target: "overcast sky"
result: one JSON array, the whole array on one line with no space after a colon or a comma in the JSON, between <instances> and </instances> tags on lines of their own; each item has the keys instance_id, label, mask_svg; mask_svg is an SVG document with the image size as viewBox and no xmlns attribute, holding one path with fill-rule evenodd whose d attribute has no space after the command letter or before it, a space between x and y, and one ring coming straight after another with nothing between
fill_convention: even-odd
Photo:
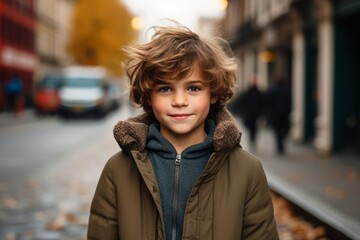
<instances>
[{"instance_id":1,"label":"overcast sky","mask_svg":"<svg viewBox=\"0 0 360 240\"><path fill-rule=\"evenodd\" d=\"M144 21L143 32L139 34L145 35L145 30L152 26L161 24L164 22L160 19L168 18L173 19L190 28L196 30L198 18L201 16L211 17L215 17L219 18L223 16L224 12L221 8L221 0L121 0L129 9L133 14L143 17ZM144 39L144 36L140 36L140 37Z\"/></svg>"}]
</instances>

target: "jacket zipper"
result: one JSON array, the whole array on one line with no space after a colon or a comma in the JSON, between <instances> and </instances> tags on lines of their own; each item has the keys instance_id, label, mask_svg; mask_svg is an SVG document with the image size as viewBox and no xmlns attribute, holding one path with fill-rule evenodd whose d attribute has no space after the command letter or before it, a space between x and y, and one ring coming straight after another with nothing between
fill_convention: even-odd
<instances>
[{"instance_id":1,"label":"jacket zipper","mask_svg":"<svg viewBox=\"0 0 360 240\"><path fill-rule=\"evenodd\" d=\"M177 204L178 200L179 184L180 165L181 159L181 154L177 154L175 161L175 171L174 190L173 206L172 217L172 240L176 240L176 236L177 228L176 224L177 214Z\"/></svg>"}]
</instances>

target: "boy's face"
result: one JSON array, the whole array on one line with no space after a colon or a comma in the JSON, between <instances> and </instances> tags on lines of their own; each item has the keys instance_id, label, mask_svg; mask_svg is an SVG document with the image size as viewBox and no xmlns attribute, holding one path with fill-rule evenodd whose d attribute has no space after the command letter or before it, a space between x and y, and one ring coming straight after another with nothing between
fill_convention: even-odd
<instances>
[{"instance_id":1,"label":"boy's face","mask_svg":"<svg viewBox=\"0 0 360 240\"><path fill-rule=\"evenodd\" d=\"M190 75L180 80L170 80L156 85L152 91L150 101L154 114L160 124L160 131L163 136L171 142L173 140L184 139L191 144L202 142L205 136L204 129L204 124L210 109L210 104L214 104L217 100L217 97L211 95L210 89L205 83L204 79L198 66L195 65Z\"/></svg>"}]
</instances>

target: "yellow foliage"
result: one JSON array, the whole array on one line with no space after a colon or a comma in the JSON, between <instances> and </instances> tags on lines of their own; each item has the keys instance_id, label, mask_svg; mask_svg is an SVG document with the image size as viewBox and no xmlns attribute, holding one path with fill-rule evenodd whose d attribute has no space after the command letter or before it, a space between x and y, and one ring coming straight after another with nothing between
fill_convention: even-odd
<instances>
[{"instance_id":1,"label":"yellow foliage","mask_svg":"<svg viewBox=\"0 0 360 240\"><path fill-rule=\"evenodd\" d=\"M107 68L115 75L119 75L123 72L120 67L121 62L125 60L125 57L120 50L125 45L134 40L136 33L131 26L131 22L132 16L125 6L118 0L77 0L75 3L74 13L72 18L70 36L67 46L67 51L75 60L78 64L85 65L100 65Z\"/></svg>"}]
</instances>

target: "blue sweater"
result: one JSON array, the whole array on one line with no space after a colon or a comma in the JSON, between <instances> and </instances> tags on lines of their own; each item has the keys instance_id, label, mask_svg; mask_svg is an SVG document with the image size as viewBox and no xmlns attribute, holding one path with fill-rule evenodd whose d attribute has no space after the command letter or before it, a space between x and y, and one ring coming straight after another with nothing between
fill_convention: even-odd
<instances>
[{"instance_id":1,"label":"blue sweater","mask_svg":"<svg viewBox=\"0 0 360 240\"><path fill-rule=\"evenodd\" d=\"M160 133L158 124L153 124L149 126L149 132L146 147L148 151L149 157L153 166L160 190L160 194L162 203L164 218L166 236L166 240L172 240L172 230L176 231L176 239L181 239L182 235L184 214L186 205L188 199L194 183L201 173L205 166L213 150L213 135L215 128L215 123L211 120L207 120L205 129L207 136L204 142L191 146L186 149L180 154L181 158L178 168L179 172L179 187L177 195L176 214L176 225L173 224L174 194L176 194L174 189L176 166L175 161L178 155L174 147ZM176 226L175 230L172 226Z\"/></svg>"}]
</instances>

